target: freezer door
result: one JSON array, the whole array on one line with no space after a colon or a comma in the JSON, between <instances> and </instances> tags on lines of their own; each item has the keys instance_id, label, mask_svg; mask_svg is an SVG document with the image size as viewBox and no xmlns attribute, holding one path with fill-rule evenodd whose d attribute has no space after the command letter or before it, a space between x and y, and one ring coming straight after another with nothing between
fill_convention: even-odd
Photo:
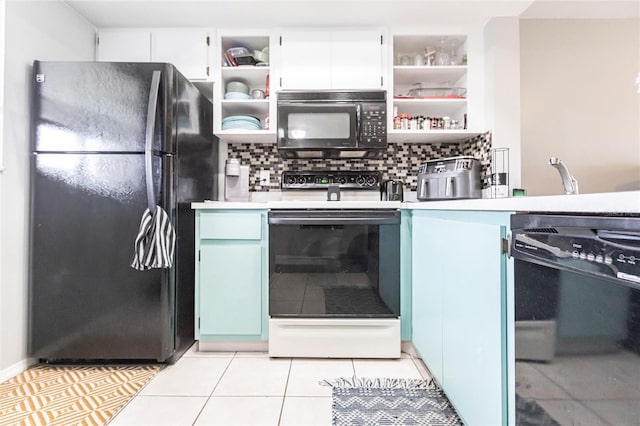
<instances>
[{"instance_id":1,"label":"freezer door","mask_svg":"<svg viewBox=\"0 0 640 426\"><path fill-rule=\"evenodd\" d=\"M33 154L30 271L30 355L38 359L56 360L73 359L140 359L165 360L174 351L174 270L160 269L141 272L130 267L141 216L147 206L143 154ZM154 186L165 210L175 219L171 179L162 176L170 173L171 158L154 156Z\"/></svg>"},{"instance_id":2,"label":"freezer door","mask_svg":"<svg viewBox=\"0 0 640 426\"><path fill-rule=\"evenodd\" d=\"M175 153L175 69L171 64L151 63L62 62L47 62L35 61L33 66L32 97L32 150L43 152L143 152L145 148L145 133L148 114L157 114L154 147L155 152ZM149 111L150 92L155 89L151 87L152 75L154 70L160 70L162 74L156 111Z\"/></svg>"},{"instance_id":3,"label":"freezer door","mask_svg":"<svg viewBox=\"0 0 640 426\"><path fill-rule=\"evenodd\" d=\"M178 158L178 191L177 195L179 203L189 203L194 201L211 200L217 200L218 138L213 135L213 105L199 90L177 71L175 84L176 92L176 138Z\"/></svg>"}]
</instances>

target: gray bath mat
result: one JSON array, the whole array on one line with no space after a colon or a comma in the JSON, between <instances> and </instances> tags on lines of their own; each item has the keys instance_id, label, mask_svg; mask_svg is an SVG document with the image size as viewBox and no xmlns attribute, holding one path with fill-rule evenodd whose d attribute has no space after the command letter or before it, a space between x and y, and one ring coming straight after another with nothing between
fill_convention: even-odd
<instances>
[{"instance_id":1,"label":"gray bath mat","mask_svg":"<svg viewBox=\"0 0 640 426\"><path fill-rule=\"evenodd\" d=\"M342 378L332 381L324 381L320 383L332 387L332 425L422 425L455 426L463 424L441 389L432 382L415 379L355 378Z\"/></svg>"}]
</instances>

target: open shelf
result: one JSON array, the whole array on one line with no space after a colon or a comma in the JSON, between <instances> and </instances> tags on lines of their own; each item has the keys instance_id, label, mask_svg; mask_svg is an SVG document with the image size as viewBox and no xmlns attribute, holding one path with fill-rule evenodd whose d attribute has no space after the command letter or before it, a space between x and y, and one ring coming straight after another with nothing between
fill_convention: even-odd
<instances>
[{"instance_id":1,"label":"open shelf","mask_svg":"<svg viewBox=\"0 0 640 426\"><path fill-rule=\"evenodd\" d=\"M388 142L393 143L403 142L406 143L460 143L479 135L483 132L470 131L468 130L388 130Z\"/></svg>"},{"instance_id":2,"label":"open shelf","mask_svg":"<svg viewBox=\"0 0 640 426\"><path fill-rule=\"evenodd\" d=\"M220 139L222 141L230 143L276 143L276 134L274 130L252 130L230 129L228 130L223 130L217 133L217 135Z\"/></svg>"}]
</instances>

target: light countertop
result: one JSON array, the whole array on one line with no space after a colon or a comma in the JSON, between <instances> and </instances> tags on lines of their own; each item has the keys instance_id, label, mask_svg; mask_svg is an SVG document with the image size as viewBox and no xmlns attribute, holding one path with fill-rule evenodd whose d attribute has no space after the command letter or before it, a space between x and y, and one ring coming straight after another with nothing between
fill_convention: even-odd
<instances>
[{"instance_id":1,"label":"light countertop","mask_svg":"<svg viewBox=\"0 0 640 426\"><path fill-rule=\"evenodd\" d=\"M213 201L195 202L190 205L194 209L376 209L381 208L421 210L456 210L479 211L524 211L608 213L640 213L640 191L604 193L593 194L517 197L494 199L475 199L465 200L413 202L386 201L359 199L340 201L297 200L280 200L277 193L270 193L256 197L258 201L244 202ZM406 199L415 199L415 194L405 194Z\"/></svg>"}]
</instances>

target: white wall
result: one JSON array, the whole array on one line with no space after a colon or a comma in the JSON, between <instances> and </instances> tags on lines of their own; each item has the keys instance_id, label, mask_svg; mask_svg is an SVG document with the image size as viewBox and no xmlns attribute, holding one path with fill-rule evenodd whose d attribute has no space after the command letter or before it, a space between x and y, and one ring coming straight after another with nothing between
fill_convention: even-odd
<instances>
[{"instance_id":1,"label":"white wall","mask_svg":"<svg viewBox=\"0 0 640 426\"><path fill-rule=\"evenodd\" d=\"M560 176L547 162L549 157L556 156L564 162L578 182L581 193L591 193L640 189L640 96L634 86L634 81L640 69L640 28L638 19L564 20L521 20L520 27L522 142L522 182L529 195L563 194Z\"/></svg>"},{"instance_id":2,"label":"white wall","mask_svg":"<svg viewBox=\"0 0 640 426\"><path fill-rule=\"evenodd\" d=\"M0 177L0 375L4 375L21 366L27 358L27 274L29 191L29 104L30 70L33 60L93 60L95 28L82 19L78 14L62 1L32 1L6 0L6 34L4 90L5 100L4 123L4 169Z\"/></svg>"},{"instance_id":3,"label":"white wall","mask_svg":"<svg viewBox=\"0 0 640 426\"><path fill-rule=\"evenodd\" d=\"M484 49L485 59L485 114L487 122L486 128L492 130L492 148L508 148L508 156L504 162L508 162L509 182L510 191L514 188L521 188L520 98L519 21L518 17L498 17L490 20L485 27ZM498 166L502 165L502 158L498 157Z\"/></svg>"}]
</instances>

